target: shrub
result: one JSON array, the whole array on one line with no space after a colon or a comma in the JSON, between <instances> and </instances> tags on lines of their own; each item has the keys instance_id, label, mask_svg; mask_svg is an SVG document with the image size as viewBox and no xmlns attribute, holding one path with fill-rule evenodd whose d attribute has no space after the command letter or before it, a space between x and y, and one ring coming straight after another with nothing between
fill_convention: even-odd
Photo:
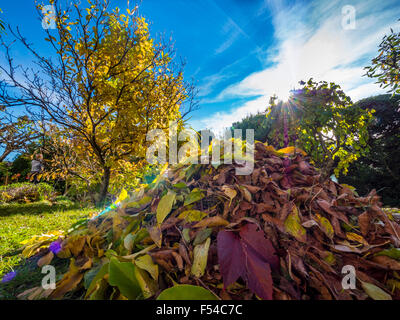
<instances>
[{"instance_id":1,"label":"shrub","mask_svg":"<svg viewBox=\"0 0 400 320\"><path fill-rule=\"evenodd\" d=\"M56 196L54 188L50 185L46 183L33 184L31 183L26 182L22 183L16 183L3 186L0 186L0 202L6 203L11 202L25 202L29 201L50 200Z\"/></svg>"},{"instance_id":2,"label":"shrub","mask_svg":"<svg viewBox=\"0 0 400 320\"><path fill-rule=\"evenodd\" d=\"M376 189L378 194L382 197L382 202L386 205L395 207L400 206L400 123L400 95L393 96L388 94L371 97L361 100L356 103L359 107L368 110L375 109L375 120L368 128L370 138L368 142L369 151L350 166L348 175L339 177L340 182L354 186L360 195L367 195L372 189Z\"/></svg>"}]
</instances>

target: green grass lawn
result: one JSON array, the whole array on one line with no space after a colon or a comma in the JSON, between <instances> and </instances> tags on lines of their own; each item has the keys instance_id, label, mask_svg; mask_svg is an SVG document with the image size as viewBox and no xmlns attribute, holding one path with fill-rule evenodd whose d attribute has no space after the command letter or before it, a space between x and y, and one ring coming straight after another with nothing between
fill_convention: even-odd
<instances>
[{"instance_id":1,"label":"green grass lawn","mask_svg":"<svg viewBox=\"0 0 400 320\"><path fill-rule=\"evenodd\" d=\"M89 208L80 208L68 201L60 201L55 204L45 201L32 203L0 205L0 279L8 272L19 268L17 275L7 286L13 292L4 293L8 290L0 283L0 299L5 298L9 298L16 293L18 285L31 280L32 266L25 265L25 260L19 254L18 250L21 246L21 241L28 239L35 235L39 235L45 233L55 230L66 230L76 221L87 216L97 209Z\"/></svg>"}]
</instances>

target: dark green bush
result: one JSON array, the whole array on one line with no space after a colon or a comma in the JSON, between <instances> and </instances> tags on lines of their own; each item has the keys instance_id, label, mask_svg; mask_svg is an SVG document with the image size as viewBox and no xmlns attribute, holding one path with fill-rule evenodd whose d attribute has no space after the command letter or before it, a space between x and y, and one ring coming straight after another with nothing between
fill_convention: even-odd
<instances>
[{"instance_id":1,"label":"dark green bush","mask_svg":"<svg viewBox=\"0 0 400 320\"><path fill-rule=\"evenodd\" d=\"M12 163L11 170L11 175L15 177L14 179L18 179L13 181L17 182L22 182L26 181L27 176L30 172L31 166L31 162L30 155L28 154L22 154L17 157L16 157Z\"/></svg>"},{"instance_id":2,"label":"dark green bush","mask_svg":"<svg viewBox=\"0 0 400 320\"><path fill-rule=\"evenodd\" d=\"M369 134L370 138L368 142L370 151L350 166L347 176L338 177L340 182L349 184L355 187L360 195L366 195L371 189L376 189L381 198L384 205L398 207L400 206L400 105L400 95L394 96L388 94L376 96L361 100L356 103L365 109L374 109L376 119L369 129Z\"/></svg>"}]
</instances>

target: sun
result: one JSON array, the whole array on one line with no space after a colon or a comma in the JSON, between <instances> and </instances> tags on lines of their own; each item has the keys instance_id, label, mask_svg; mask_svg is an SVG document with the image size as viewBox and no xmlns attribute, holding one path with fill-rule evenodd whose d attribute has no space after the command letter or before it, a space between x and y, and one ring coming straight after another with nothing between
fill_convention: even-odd
<instances>
[{"instance_id":1,"label":"sun","mask_svg":"<svg viewBox=\"0 0 400 320\"><path fill-rule=\"evenodd\" d=\"M276 94L278 98L278 100L280 100L284 102L287 102L289 100L290 96L291 96L290 91L289 92L286 88L285 90L280 90L282 91Z\"/></svg>"}]
</instances>

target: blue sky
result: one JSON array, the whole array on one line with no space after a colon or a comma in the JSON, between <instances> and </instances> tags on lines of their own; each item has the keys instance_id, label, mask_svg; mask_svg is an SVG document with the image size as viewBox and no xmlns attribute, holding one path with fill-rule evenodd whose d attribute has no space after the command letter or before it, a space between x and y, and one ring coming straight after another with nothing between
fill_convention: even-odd
<instances>
[{"instance_id":1,"label":"blue sky","mask_svg":"<svg viewBox=\"0 0 400 320\"><path fill-rule=\"evenodd\" d=\"M249 0L142 0L140 11L149 21L152 34L172 35L178 55L186 60L185 78L194 78L199 89L200 109L191 114L190 124L196 129L210 128L218 132L249 114L265 110L270 96L275 93L283 100L300 80L316 79L337 82L355 100L383 92L372 80L362 76L364 68L377 53L377 47L383 36L392 28L399 32L400 1L396 0L329 0L307 1ZM38 48L46 50L41 24L34 9L34 0L14 2L1 0L0 7L3 11L2 19L14 26L19 26L22 33ZM342 8L347 5L354 6L356 21L355 29L345 29L342 25ZM30 63L30 57L16 45L14 52L16 61L26 65ZM112 6L126 7L126 0L111 0Z\"/></svg>"}]
</instances>

